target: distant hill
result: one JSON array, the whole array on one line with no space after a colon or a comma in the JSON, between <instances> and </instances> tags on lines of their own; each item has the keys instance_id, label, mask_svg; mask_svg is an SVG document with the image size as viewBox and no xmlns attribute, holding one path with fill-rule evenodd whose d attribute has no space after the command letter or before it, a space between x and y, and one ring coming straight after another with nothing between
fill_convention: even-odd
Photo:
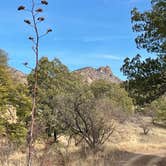
<instances>
[{"instance_id":1,"label":"distant hill","mask_svg":"<svg viewBox=\"0 0 166 166\"><path fill-rule=\"evenodd\" d=\"M106 67L99 67L98 69L90 67L86 67L81 69L75 70L74 73L81 74L79 75L83 76L84 81L89 82L87 83L92 83L93 81L100 80L100 79L108 81L112 83L120 83L123 81L121 80L113 74L113 73L110 67L108 66L104 66Z\"/></svg>"},{"instance_id":2,"label":"distant hill","mask_svg":"<svg viewBox=\"0 0 166 166\"><path fill-rule=\"evenodd\" d=\"M110 67L108 66L104 66L106 67L100 67L97 69L90 67L88 67L82 68L74 71L72 72L78 74L82 76L84 81L90 84L91 83L94 81L102 79L103 80L110 81L108 82L115 83L120 83L123 81L119 79L119 78L114 75ZM9 70L9 71L12 75L12 77L15 81L20 83L27 84L27 75L20 71L10 67Z\"/></svg>"}]
</instances>

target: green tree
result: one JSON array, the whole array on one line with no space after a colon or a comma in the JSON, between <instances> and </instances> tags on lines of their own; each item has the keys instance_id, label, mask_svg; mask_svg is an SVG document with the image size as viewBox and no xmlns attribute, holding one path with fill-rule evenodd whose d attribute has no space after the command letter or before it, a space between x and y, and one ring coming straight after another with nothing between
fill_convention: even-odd
<instances>
[{"instance_id":1,"label":"green tree","mask_svg":"<svg viewBox=\"0 0 166 166\"><path fill-rule=\"evenodd\" d=\"M55 111L57 99L58 96L64 95L68 93L71 93L77 89L78 89L81 84L78 77L71 73L69 71L66 66L61 63L58 59L54 59L50 61L49 61L47 57L44 57L39 60L38 69L38 99L37 97L38 103L38 118L39 122L46 124L43 127L49 137L53 132L54 134L55 140L56 142L58 134L62 132L59 127L57 116L56 112ZM33 88L32 86L34 82L34 71L32 71L30 75L28 77L28 81L30 89L30 91L34 89Z\"/></svg>"},{"instance_id":2,"label":"green tree","mask_svg":"<svg viewBox=\"0 0 166 166\"><path fill-rule=\"evenodd\" d=\"M150 58L148 58L143 61L141 61L141 55L137 55L132 59L127 58L123 61L125 62L121 69L122 72L123 70L124 75L127 76L128 81L125 82L125 87L128 91L131 97L135 99L136 104L143 105L147 103L149 103L161 96L166 92L166 73L165 66L166 64L162 59L158 58L154 59Z\"/></svg>"},{"instance_id":3,"label":"green tree","mask_svg":"<svg viewBox=\"0 0 166 166\"><path fill-rule=\"evenodd\" d=\"M28 90L26 86L14 81L12 77L12 73L10 73L9 68L7 64L7 55L4 51L0 51L0 113L1 111L0 120L0 134L2 134L9 138L12 142L22 143L26 140L25 139L27 132L27 125L28 118L30 115L31 103ZM10 122L9 119L12 119L13 114L14 115L15 122ZM15 116L15 112L16 110L16 114Z\"/></svg>"},{"instance_id":4,"label":"green tree","mask_svg":"<svg viewBox=\"0 0 166 166\"><path fill-rule=\"evenodd\" d=\"M96 98L100 98L108 97L110 102L114 108L118 108L124 112L129 113L133 112L133 102L131 98L129 96L126 90L119 85L120 84L114 84L103 80L100 80L96 81L91 84L91 88L93 93Z\"/></svg>"},{"instance_id":5,"label":"green tree","mask_svg":"<svg viewBox=\"0 0 166 166\"><path fill-rule=\"evenodd\" d=\"M135 98L137 104L143 105L151 102L160 96L162 96L166 91L166 30L165 26L166 18L166 4L165 0L151 0L152 9L141 14L135 7L132 11L132 16L133 30L138 33L138 35L135 40L138 48L142 48L147 50L147 51L152 53L156 53L158 57L154 59L148 58L141 62L141 56L137 55L131 59L127 58L124 60L124 64L121 69L125 76L127 76L128 81L126 81L125 86L127 90L129 90L131 96Z\"/></svg>"},{"instance_id":6,"label":"green tree","mask_svg":"<svg viewBox=\"0 0 166 166\"><path fill-rule=\"evenodd\" d=\"M133 31L138 33L138 35L135 40L138 48L142 48L147 50L149 52L160 54L165 56L166 52L166 39L165 41L166 35L166 29L165 25L166 19L166 1L164 0L151 0L152 9L143 13L141 13L136 9L138 8L134 8L131 13L132 15L131 20L132 18L133 27Z\"/></svg>"}]
</instances>

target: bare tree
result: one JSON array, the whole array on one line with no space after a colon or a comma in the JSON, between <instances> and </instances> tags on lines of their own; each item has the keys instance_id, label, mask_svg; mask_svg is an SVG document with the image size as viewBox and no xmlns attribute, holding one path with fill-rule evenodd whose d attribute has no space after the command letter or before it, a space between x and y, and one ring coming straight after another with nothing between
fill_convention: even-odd
<instances>
[{"instance_id":1,"label":"bare tree","mask_svg":"<svg viewBox=\"0 0 166 166\"><path fill-rule=\"evenodd\" d=\"M38 69L39 51L39 43L40 39L46 35L50 32L52 32L52 29L49 28L45 33L40 33L38 27L39 23L43 22L46 19L42 16L39 15L43 12L43 8L39 6L49 5L47 4L49 3L45 0L41 0L39 4L38 4L36 0L31 0L31 4L30 8L26 8L28 7L22 5L18 7L18 10L21 11L25 11L29 13L30 15L30 19L25 19L24 22L30 26L34 31L34 32L33 36L29 36L28 38L33 44L32 49L34 52L35 56L35 60L34 79L35 80L34 84L32 98L32 103L31 118L31 122L29 131L28 144L28 155L27 166L31 166L32 165L33 147L34 139L33 139L35 120L35 115L37 108L37 95L38 77ZM26 62L23 64L26 66L29 64Z\"/></svg>"},{"instance_id":2,"label":"bare tree","mask_svg":"<svg viewBox=\"0 0 166 166\"><path fill-rule=\"evenodd\" d=\"M90 97L91 94L89 94L85 92L84 92L80 94L74 94L77 96L73 96L69 95L68 97L61 98L56 107L58 114L59 114L58 119L64 128L65 128L70 132L68 132L71 137L77 138L77 140L76 144L78 144L82 142L82 141L86 142L86 143L93 152L96 152L99 148L102 145L109 139L114 130L114 124L112 120L113 119L105 120L108 118L103 113L101 109L100 112L96 109L96 105L98 101L94 97Z\"/></svg>"}]
</instances>

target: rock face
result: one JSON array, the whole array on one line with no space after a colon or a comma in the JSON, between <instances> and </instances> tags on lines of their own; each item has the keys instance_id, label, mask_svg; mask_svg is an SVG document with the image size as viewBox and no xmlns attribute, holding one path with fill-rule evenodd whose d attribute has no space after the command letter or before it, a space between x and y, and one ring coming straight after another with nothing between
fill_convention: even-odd
<instances>
[{"instance_id":1,"label":"rock face","mask_svg":"<svg viewBox=\"0 0 166 166\"><path fill-rule=\"evenodd\" d=\"M90 67L83 68L78 70L74 71L74 73L79 74L83 77L83 80L89 83L89 84L93 82L94 81L103 79L102 80L110 81L108 82L115 83L120 83L122 82L118 77L114 76L112 72L110 67L108 66L104 66L106 67L101 67L97 69Z\"/></svg>"}]
</instances>

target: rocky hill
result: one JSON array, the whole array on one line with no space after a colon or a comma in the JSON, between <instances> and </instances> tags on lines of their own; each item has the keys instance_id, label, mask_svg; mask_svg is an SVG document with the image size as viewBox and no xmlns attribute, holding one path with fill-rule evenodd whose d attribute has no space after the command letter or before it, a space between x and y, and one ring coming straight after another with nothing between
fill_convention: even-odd
<instances>
[{"instance_id":1,"label":"rocky hill","mask_svg":"<svg viewBox=\"0 0 166 166\"><path fill-rule=\"evenodd\" d=\"M88 67L76 70L76 71L73 72L79 74L82 76L83 76L84 81L89 82L87 83L92 83L94 81L102 79L108 81L112 83L120 83L122 82L119 78L114 75L110 67L108 66L104 66L106 67L99 67L98 69L90 67Z\"/></svg>"},{"instance_id":2,"label":"rocky hill","mask_svg":"<svg viewBox=\"0 0 166 166\"><path fill-rule=\"evenodd\" d=\"M80 69L74 71L74 73L81 75L83 78L83 80L90 84L91 83L94 81L102 79L108 81L112 83L120 83L122 82L119 78L115 76L111 70L112 69L108 66L104 66L106 67L100 67L97 69L91 67L87 67ZM9 71L12 75L13 79L17 82L25 84L27 84L27 75L20 71L10 67L9 70Z\"/></svg>"}]
</instances>

